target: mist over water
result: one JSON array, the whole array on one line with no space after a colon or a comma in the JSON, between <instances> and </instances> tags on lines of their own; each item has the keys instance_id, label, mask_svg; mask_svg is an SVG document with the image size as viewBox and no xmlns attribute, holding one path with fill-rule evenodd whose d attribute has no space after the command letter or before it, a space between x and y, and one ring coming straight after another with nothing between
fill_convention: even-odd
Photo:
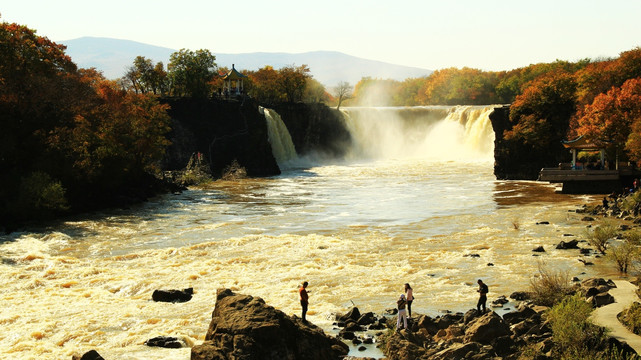
<instances>
[{"instance_id":1,"label":"mist over water","mask_svg":"<svg viewBox=\"0 0 641 360\"><path fill-rule=\"evenodd\" d=\"M348 159L403 159L408 158L441 161L447 160L470 161L487 161L492 159L494 135L489 118L494 106L432 106L428 107L397 107L375 108L344 108L344 112L348 129L352 135L354 144L349 153Z\"/></svg>"},{"instance_id":2,"label":"mist over water","mask_svg":"<svg viewBox=\"0 0 641 360\"><path fill-rule=\"evenodd\" d=\"M177 336L190 345L203 341L211 316L218 287L262 297L267 303L291 315L301 315L296 286L309 280L310 302L309 320L333 334L332 313L344 313L355 303L362 312L382 313L393 306L406 281L412 285L416 296L412 311L436 316L440 310L465 311L476 305L475 279L482 278L490 286L489 300L525 288L542 260L555 269L567 269L570 275L585 278L604 270L597 258L592 268L577 261L579 252L553 249L558 241L581 237L586 226L573 210L593 198L558 194L552 186L535 182L497 181L492 172L492 139L484 107L393 108L346 108L345 118L354 141L348 158L330 163L312 162L303 168L294 166L278 177L215 182L206 188L165 195L129 209L79 216L40 229L31 229L0 237L0 297L4 306L0 316L0 358L19 359L42 358L67 358L94 348L107 359L189 359L190 349L160 349L143 346L144 341L158 335ZM154 289L180 289L194 287L194 299L182 304L156 303L150 300ZM531 249L542 244L547 251L535 257ZM536 225L547 220L551 225Z\"/></svg>"}]
</instances>

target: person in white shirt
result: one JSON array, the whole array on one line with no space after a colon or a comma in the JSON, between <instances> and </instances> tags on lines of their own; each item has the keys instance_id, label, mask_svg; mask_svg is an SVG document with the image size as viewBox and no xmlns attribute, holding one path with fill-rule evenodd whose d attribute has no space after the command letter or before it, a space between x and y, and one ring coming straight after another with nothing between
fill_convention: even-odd
<instances>
[{"instance_id":1,"label":"person in white shirt","mask_svg":"<svg viewBox=\"0 0 641 360\"><path fill-rule=\"evenodd\" d=\"M397 331L400 330L401 318L403 321L404 325L403 329L407 329L407 312L405 308L406 306L406 301L405 294L401 294L399 299L397 302L398 311L397 326Z\"/></svg>"}]
</instances>

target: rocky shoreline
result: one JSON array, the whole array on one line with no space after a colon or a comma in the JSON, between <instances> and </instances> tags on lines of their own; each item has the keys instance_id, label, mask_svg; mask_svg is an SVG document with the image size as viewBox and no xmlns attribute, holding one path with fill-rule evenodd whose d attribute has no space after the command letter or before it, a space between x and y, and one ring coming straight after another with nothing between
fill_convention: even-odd
<instances>
[{"instance_id":1,"label":"rocky shoreline","mask_svg":"<svg viewBox=\"0 0 641 360\"><path fill-rule=\"evenodd\" d=\"M385 314L362 313L355 307L345 314L336 315L334 326L341 329L336 337L325 334L323 330L312 323L304 322L297 316L289 316L267 304L261 298L235 293L229 289L219 289L211 321L203 343L191 348L191 360L268 360L293 359L318 360L339 359L364 360L373 358L348 356L349 344L377 344L385 355L387 360L423 359L427 360L454 359L517 359L525 346L537 351L537 359L554 359L551 352L553 344L551 325L546 319L545 313L548 307L537 305L530 300L527 292L515 292L509 297L518 303L515 309L501 316L492 310L480 314L475 308L464 313L447 313L433 318L426 315L416 314L410 321L407 329L396 330L396 315L394 310L387 310ZM614 301L608 291L617 285L601 278L590 278L576 285L576 291L596 308ZM172 348L187 346L180 338L155 338L147 341L145 345ZM609 338L608 345L626 356L637 354L630 346L613 338ZM93 349L86 354L73 356L73 360L97 360L104 359ZM505 302L500 296L494 303L499 304ZM366 335L374 331L374 336Z\"/></svg>"}]
</instances>

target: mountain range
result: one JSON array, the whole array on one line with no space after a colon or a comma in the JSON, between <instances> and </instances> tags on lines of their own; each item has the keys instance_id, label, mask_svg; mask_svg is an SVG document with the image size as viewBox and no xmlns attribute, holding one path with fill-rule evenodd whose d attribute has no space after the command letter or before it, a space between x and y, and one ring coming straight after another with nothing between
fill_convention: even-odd
<instances>
[{"instance_id":1,"label":"mountain range","mask_svg":"<svg viewBox=\"0 0 641 360\"><path fill-rule=\"evenodd\" d=\"M393 64L351 56L340 52L330 51L318 51L294 54L290 53L279 53L263 52L232 54L217 53L210 50L215 57L218 66L231 68L232 64L239 70L257 70L269 64L276 69L291 65L299 66L305 64L310 68L311 75L325 86L334 86L342 81L347 81L353 86L364 77L400 80L418 77L427 76L433 72L430 70ZM167 66L171 54L177 50L169 48L156 46L128 40L97 37L83 37L75 39L57 42L67 46L66 52L79 67L84 68L93 67L103 72L106 78L113 79L122 77L137 56L143 56L151 60L155 63L161 61Z\"/></svg>"}]
</instances>

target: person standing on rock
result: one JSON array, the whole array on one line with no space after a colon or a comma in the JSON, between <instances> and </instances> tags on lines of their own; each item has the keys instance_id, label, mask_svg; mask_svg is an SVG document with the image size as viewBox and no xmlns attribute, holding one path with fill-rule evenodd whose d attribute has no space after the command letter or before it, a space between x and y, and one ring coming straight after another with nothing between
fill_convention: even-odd
<instances>
[{"instance_id":1,"label":"person standing on rock","mask_svg":"<svg viewBox=\"0 0 641 360\"><path fill-rule=\"evenodd\" d=\"M412 311L411 310L411 306L414 299L413 292L413 290L409 283L405 283L404 285L405 293L407 304L408 318L411 318Z\"/></svg>"},{"instance_id":2,"label":"person standing on rock","mask_svg":"<svg viewBox=\"0 0 641 360\"><path fill-rule=\"evenodd\" d=\"M302 319L303 323L307 323L306 316L306 315L308 308L308 300L309 296L307 291L306 288L308 286L308 282L306 280L299 288L299 298L302 308Z\"/></svg>"},{"instance_id":3,"label":"person standing on rock","mask_svg":"<svg viewBox=\"0 0 641 360\"><path fill-rule=\"evenodd\" d=\"M479 299L477 305L477 309L479 313L485 313L486 311L486 303L487 299L488 287L481 279L478 279L477 283L479 284L479 289L477 290L479 293ZM481 311L481 306L483 309L483 311Z\"/></svg>"},{"instance_id":4,"label":"person standing on rock","mask_svg":"<svg viewBox=\"0 0 641 360\"><path fill-rule=\"evenodd\" d=\"M403 321L404 325L403 329L407 329L407 320L406 303L407 303L406 299L405 294L401 294L399 300L397 300L398 315L397 322L397 331L400 330L401 318Z\"/></svg>"}]
</instances>

